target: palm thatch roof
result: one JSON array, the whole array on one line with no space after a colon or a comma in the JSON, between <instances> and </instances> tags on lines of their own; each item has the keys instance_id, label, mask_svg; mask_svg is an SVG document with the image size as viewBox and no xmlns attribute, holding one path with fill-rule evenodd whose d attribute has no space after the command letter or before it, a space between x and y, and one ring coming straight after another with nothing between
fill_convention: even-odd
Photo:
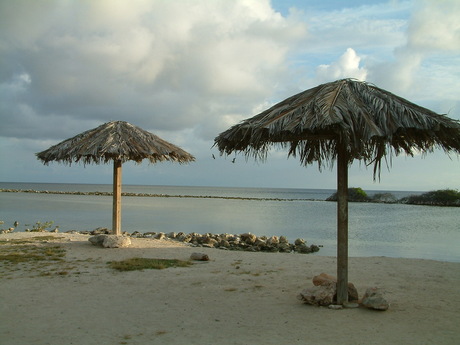
<instances>
[{"instance_id":1,"label":"palm thatch roof","mask_svg":"<svg viewBox=\"0 0 460 345\"><path fill-rule=\"evenodd\" d=\"M334 82L323 84L295 95L273 106L269 109L232 127L215 138L215 143L222 154L229 154L234 151L242 151L248 156L265 159L270 148L274 145L289 147L289 155L299 155L302 164L306 165L317 161L320 168L325 164L332 164L337 160L337 303L342 304L348 301L348 203L347 197L348 179L348 165L355 159L363 161L367 164L374 164L374 180L381 167L381 160L385 157L405 153L412 156L415 150L424 153L440 148L447 152L460 153L460 122L433 112L368 83L350 79L342 79Z\"/></svg>"},{"instance_id":2,"label":"palm thatch roof","mask_svg":"<svg viewBox=\"0 0 460 345\"><path fill-rule=\"evenodd\" d=\"M292 96L257 115L232 127L215 138L215 144L222 153L229 154L234 151L242 151L248 156L253 156L257 159L265 159L270 148L275 145L289 148L289 155L298 155L303 166L317 161L320 168L326 164L332 166L337 156L337 144L345 145L349 163L355 159L361 160L366 164L374 164L374 179L380 170L382 158L403 153L413 156L414 150L424 153L440 148L447 152L460 153L460 122L434 112L368 83L350 79L343 79L318 86Z\"/></svg>"},{"instance_id":3,"label":"palm thatch roof","mask_svg":"<svg viewBox=\"0 0 460 345\"><path fill-rule=\"evenodd\" d=\"M81 162L85 164L92 163L107 163L111 160L125 162L130 160L140 163L143 159L147 159L152 163L164 161L172 161L180 163L186 163L196 160L193 156L180 148L162 139L155 135L129 123L122 121L113 121L104 124L98 127L84 132L53 146L46 150L35 155L46 164L52 161L59 161L64 163Z\"/></svg>"}]
</instances>

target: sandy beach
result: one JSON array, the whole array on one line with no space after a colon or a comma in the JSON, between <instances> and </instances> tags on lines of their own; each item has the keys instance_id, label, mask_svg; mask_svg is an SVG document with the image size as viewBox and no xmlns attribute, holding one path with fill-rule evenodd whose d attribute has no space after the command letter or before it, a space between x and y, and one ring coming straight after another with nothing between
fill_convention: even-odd
<instances>
[{"instance_id":1,"label":"sandy beach","mask_svg":"<svg viewBox=\"0 0 460 345\"><path fill-rule=\"evenodd\" d=\"M91 245L87 235L51 233L11 233L0 235L0 241L41 236L54 236L45 243L36 245L59 246L65 249L64 261L46 267L33 263L12 264L1 261L0 343L5 345L28 344L201 344L460 344L460 317L458 312L460 296L460 263L454 263L412 259L398 259L382 257L349 258L349 281L354 283L361 297L368 287L380 287L391 305L387 311L377 311L363 308L335 310L303 304L297 297L300 291L312 286L312 277L323 272L336 275L336 259L312 254L256 253L191 247L175 241L133 238L130 248L102 248ZM197 252L208 254L210 261L194 261L190 267L124 272L115 271L107 265L108 261L137 257L188 260L191 254ZM11 246L3 242L2 247Z\"/></svg>"}]
</instances>

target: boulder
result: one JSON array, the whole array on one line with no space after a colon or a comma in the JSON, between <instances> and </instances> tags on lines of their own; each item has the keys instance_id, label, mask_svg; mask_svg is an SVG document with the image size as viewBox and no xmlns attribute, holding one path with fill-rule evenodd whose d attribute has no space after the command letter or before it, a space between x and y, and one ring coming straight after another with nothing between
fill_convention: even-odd
<instances>
[{"instance_id":1,"label":"boulder","mask_svg":"<svg viewBox=\"0 0 460 345\"><path fill-rule=\"evenodd\" d=\"M336 292L335 285L331 284L329 285L315 286L304 290L298 295L298 299L302 300L304 303L313 305L322 306L328 306L334 304L334 296Z\"/></svg>"},{"instance_id":2,"label":"boulder","mask_svg":"<svg viewBox=\"0 0 460 345\"><path fill-rule=\"evenodd\" d=\"M104 234L108 234L112 232L106 228L100 227L95 229L90 233L93 235Z\"/></svg>"},{"instance_id":3,"label":"boulder","mask_svg":"<svg viewBox=\"0 0 460 345\"><path fill-rule=\"evenodd\" d=\"M304 239L299 238L297 239L296 239L294 243L296 246L305 245L306 243Z\"/></svg>"},{"instance_id":4,"label":"boulder","mask_svg":"<svg viewBox=\"0 0 460 345\"><path fill-rule=\"evenodd\" d=\"M240 235L242 241L248 244L254 244L256 242L257 238L257 236L253 234L249 233L245 233Z\"/></svg>"},{"instance_id":5,"label":"boulder","mask_svg":"<svg viewBox=\"0 0 460 345\"><path fill-rule=\"evenodd\" d=\"M93 245L98 246L102 246L102 242L103 244L105 237L108 235L98 234L100 235L96 235L89 238L88 241L92 243Z\"/></svg>"},{"instance_id":6,"label":"boulder","mask_svg":"<svg viewBox=\"0 0 460 345\"><path fill-rule=\"evenodd\" d=\"M317 286L323 286L328 285L335 284L337 281L336 277L325 273L321 273L320 275L314 276L312 280L314 285Z\"/></svg>"},{"instance_id":7,"label":"boulder","mask_svg":"<svg viewBox=\"0 0 460 345\"><path fill-rule=\"evenodd\" d=\"M154 236L155 239L161 240L165 238L167 236L162 232L160 232L155 235Z\"/></svg>"},{"instance_id":8,"label":"boulder","mask_svg":"<svg viewBox=\"0 0 460 345\"><path fill-rule=\"evenodd\" d=\"M208 255L203 253L192 253L190 257L190 260L203 261L208 261L210 260Z\"/></svg>"},{"instance_id":9,"label":"boulder","mask_svg":"<svg viewBox=\"0 0 460 345\"><path fill-rule=\"evenodd\" d=\"M103 248L120 248L127 247L131 245L131 241L129 237L112 235L107 235L102 244Z\"/></svg>"},{"instance_id":10,"label":"boulder","mask_svg":"<svg viewBox=\"0 0 460 345\"><path fill-rule=\"evenodd\" d=\"M268 245L274 247L272 246L277 246L280 242L279 243L279 238L276 236L270 236L272 237L268 238L266 242L267 244Z\"/></svg>"},{"instance_id":11,"label":"boulder","mask_svg":"<svg viewBox=\"0 0 460 345\"><path fill-rule=\"evenodd\" d=\"M105 248L117 248L128 247L131 243L131 241L129 237L123 236L109 235L101 234L99 235L93 236L88 239L92 244L97 246L101 246Z\"/></svg>"},{"instance_id":12,"label":"boulder","mask_svg":"<svg viewBox=\"0 0 460 345\"><path fill-rule=\"evenodd\" d=\"M304 243L305 244L296 244L294 247L294 251L299 253L306 254L312 253L311 252L311 248Z\"/></svg>"},{"instance_id":13,"label":"boulder","mask_svg":"<svg viewBox=\"0 0 460 345\"><path fill-rule=\"evenodd\" d=\"M315 276L312 280L314 285L317 286L331 286L331 285L336 289L337 282L337 278L334 276L325 273L321 273L320 275ZM354 302L358 301L359 298L357 290L353 283L349 282L348 285L348 301L350 302ZM336 301L336 295L334 292L334 301Z\"/></svg>"},{"instance_id":14,"label":"boulder","mask_svg":"<svg viewBox=\"0 0 460 345\"><path fill-rule=\"evenodd\" d=\"M282 244L289 244L289 242L286 236L280 236L279 239L279 243Z\"/></svg>"},{"instance_id":15,"label":"boulder","mask_svg":"<svg viewBox=\"0 0 460 345\"><path fill-rule=\"evenodd\" d=\"M385 311L389 308L389 304L383 296L382 292L378 288L374 287L372 288L368 288L365 293L362 300L361 304L366 307L372 309Z\"/></svg>"}]
</instances>

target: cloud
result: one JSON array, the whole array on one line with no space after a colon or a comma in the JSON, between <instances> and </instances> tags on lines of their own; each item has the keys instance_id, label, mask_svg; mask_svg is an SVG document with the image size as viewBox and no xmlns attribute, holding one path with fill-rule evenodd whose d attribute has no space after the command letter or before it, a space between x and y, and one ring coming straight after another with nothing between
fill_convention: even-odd
<instances>
[{"instance_id":1,"label":"cloud","mask_svg":"<svg viewBox=\"0 0 460 345\"><path fill-rule=\"evenodd\" d=\"M352 48L348 48L344 54L336 61L328 65L322 65L318 66L316 74L317 74L317 79L322 82L326 82L344 78L355 78L359 80L366 80L367 71L364 67L360 67L360 63L361 59Z\"/></svg>"},{"instance_id":2,"label":"cloud","mask_svg":"<svg viewBox=\"0 0 460 345\"><path fill-rule=\"evenodd\" d=\"M2 3L0 52L2 56L0 82L1 118L10 118L0 131L2 136L18 136L18 128L31 137L40 138L52 136L61 139L71 132L87 128L94 123L120 119L127 120L137 125L159 130L183 130L196 127L217 129L225 124L217 117L223 114L237 118L239 114L246 113L257 103L271 93L275 83L285 78L287 56L292 45L307 34L304 23L283 17L272 9L268 0L262 1L241 0L235 1L104 1L52 2L18 1ZM47 132L46 127L55 127L54 133ZM28 75L28 82L20 79Z\"/></svg>"},{"instance_id":3,"label":"cloud","mask_svg":"<svg viewBox=\"0 0 460 345\"><path fill-rule=\"evenodd\" d=\"M365 79L433 110L460 118L459 84L460 66L458 18L460 14L458 1L392 0L375 2L355 1L337 5L332 0L326 4L293 0L287 9L284 0L148 0L48 1L17 0L0 2L0 157L6 162L0 180L79 182L80 170L57 166L42 167L33 154L61 141L109 120L126 120L186 149L198 158L194 164L178 170L168 165L136 170L135 180L126 173L127 183L146 183L240 185L261 185L262 177L272 186L304 186L305 171L295 159L286 160L285 152L274 150L263 167L238 157L237 163L211 158L213 139L220 132L293 94L327 81L347 77ZM323 171L314 182L309 182L311 187L336 186L333 172L326 183ZM99 167L92 170L86 167L84 182L103 181ZM441 170L458 171L458 160ZM402 189L411 180L406 178L397 182ZM278 179L291 171L297 178ZM309 181L317 171L312 167L308 169ZM163 180L156 180L157 172L164 172ZM432 183L429 175L421 189ZM408 163L407 176L415 173ZM278 13L282 2L283 14Z\"/></svg>"},{"instance_id":4,"label":"cloud","mask_svg":"<svg viewBox=\"0 0 460 345\"><path fill-rule=\"evenodd\" d=\"M394 60L382 62L369 67L371 79L385 87L391 88L396 92L400 92L413 97L425 89L430 88L439 83L441 78L443 83L456 84L453 78L458 80L460 69L453 66L458 66L460 47L460 23L458 19L460 15L460 3L455 0L423 0L415 2L413 13L409 20L406 35L406 42L394 49ZM450 76L442 71L447 63L450 68ZM451 73L453 68L456 73Z\"/></svg>"}]
</instances>

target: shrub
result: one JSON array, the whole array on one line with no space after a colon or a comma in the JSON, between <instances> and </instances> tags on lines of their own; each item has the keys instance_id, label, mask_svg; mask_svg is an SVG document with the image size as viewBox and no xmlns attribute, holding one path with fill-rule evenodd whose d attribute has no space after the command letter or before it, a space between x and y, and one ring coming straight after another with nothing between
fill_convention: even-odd
<instances>
[{"instance_id":1,"label":"shrub","mask_svg":"<svg viewBox=\"0 0 460 345\"><path fill-rule=\"evenodd\" d=\"M424 193L420 195L412 195L407 198L403 201L409 204L434 205L445 206L460 206L460 194L457 190L447 189L442 190L437 190Z\"/></svg>"},{"instance_id":2,"label":"shrub","mask_svg":"<svg viewBox=\"0 0 460 345\"><path fill-rule=\"evenodd\" d=\"M370 199L365 191L359 187L355 188L356 187L351 187L353 188L348 188L348 201L357 202L362 202L369 201ZM337 201L337 192L333 193L330 197L325 200L329 201Z\"/></svg>"}]
</instances>

